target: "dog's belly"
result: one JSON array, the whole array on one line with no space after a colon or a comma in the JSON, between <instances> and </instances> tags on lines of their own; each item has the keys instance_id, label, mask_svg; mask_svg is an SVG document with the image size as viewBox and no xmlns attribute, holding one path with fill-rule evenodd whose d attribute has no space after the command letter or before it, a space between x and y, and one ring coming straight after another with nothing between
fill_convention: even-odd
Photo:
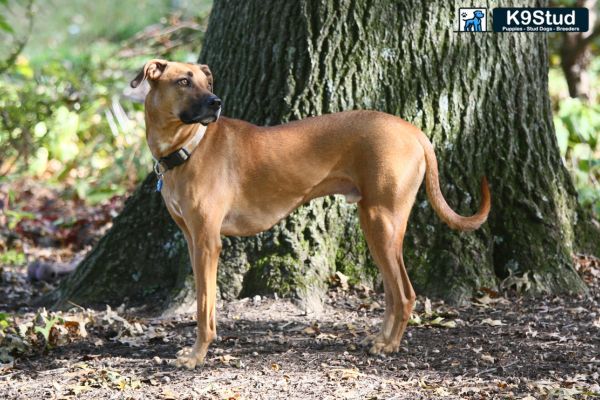
<instances>
[{"instance_id":1,"label":"dog's belly","mask_svg":"<svg viewBox=\"0 0 600 400\"><path fill-rule=\"evenodd\" d=\"M225 235L242 236L247 236L256 234L267 230L286 217L301 205L307 203L311 200L320 197L336 194L340 194L345 196L345 200L349 203L355 203L361 200L361 192L352 182L347 179L328 179L305 191L301 197L299 196L287 199L287 201L263 201L263 199L247 204L234 206L226 215L223 221L221 229L221 233Z\"/></svg>"},{"instance_id":2,"label":"dog's belly","mask_svg":"<svg viewBox=\"0 0 600 400\"><path fill-rule=\"evenodd\" d=\"M282 211L282 210L268 212L261 210L254 210L250 211L246 210L231 210L226 216L222 224L221 230L221 234L235 236L250 236L267 230L289 214L294 209Z\"/></svg>"},{"instance_id":3,"label":"dog's belly","mask_svg":"<svg viewBox=\"0 0 600 400\"><path fill-rule=\"evenodd\" d=\"M347 203L356 203L361 200L362 196L361 192L349 178L343 177L337 177L335 178L329 178L312 188L305 197L303 203L319 197L336 194L343 195Z\"/></svg>"}]
</instances>

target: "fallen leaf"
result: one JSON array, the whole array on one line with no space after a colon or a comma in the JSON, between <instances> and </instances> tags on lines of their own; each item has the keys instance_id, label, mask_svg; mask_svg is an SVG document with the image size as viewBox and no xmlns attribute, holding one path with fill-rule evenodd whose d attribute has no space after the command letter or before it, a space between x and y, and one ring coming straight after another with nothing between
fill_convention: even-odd
<instances>
[{"instance_id":1,"label":"fallen leaf","mask_svg":"<svg viewBox=\"0 0 600 400\"><path fill-rule=\"evenodd\" d=\"M86 321L81 319L65 319L64 321L64 325L69 331L72 335L78 335L82 337L82 338L86 338L88 334L87 333L85 326L86 325Z\"/></svg>"},{"instance_id":2,"label":"fallen leaf","mask_svg":"<svg viewBox=\"0 0 600 400\"><path fill-rule=\"evenodd\" d=\"M179 395L170 388L168 387L164 387L161 394L163 399L168 400L175 400L179 398Z\"/></svg>"},{"instance_id":3,"label":"fallen leaf","mask_svg":"<svg viewBox=\"0 0 600 400\"><path fill-rule=\"evenodd\" d=\"M413 313L410 318L408 322L409 325L415 325L417 326L422 324L422 321L419 315Z\"/></svg>"},{"instance_id":4,"label":"fallen leaf","mask_svg":"<svg viewBox=\"0 0 600 400\"><path fill-rule=\"evenodd\" d=\"M316 332L316 330L312 327L310 326L306 328L301 331L305 334L310 335L314 335Z\"/></svg>"},{"instance_id":5,"label":"fallen leaf","mask_svg":"<svg viewBox=\"0 0 600 400\"><path fill-rule=\"evenodd\" d=\"M340 286L343 290L347 290L349 289L349 285L348 282L349 278L345 275L339 271L338 270L335 274Z\"/></svg>"},{"instance_id":6,"label":"fallen leaf","mask_svg":"<svg viewBox=\"0 0 600 400\"><path fill-rule=\"evenodd\" d=\"M429 298L425 298L424 305L424 313L427 315L431 315L432 313L432 307L431 302Z\"/></svg>"},{"instance_id":7,"label":"fallen leaf","mask_svg":"<svg viewBox=\"0 0 600 400\"><path fill-rule=\"evenodd\" d=\"M455 322L450 320L446 320L442 317L436 317L435 319L431 320L428 324L428 325L445 327L448 328L453 328L457 327Z\"/></svg>"},{"instance_id":8,"label":"fallen leaf","mask_svg":"<svg viewBox=\"0 0 600 400\"><path fill-rule=\"evenodd\" d=\"M495 362L495 358L491 356L486 354L482 354L481 357L482 360L487 363L493 364Z\"/></svg>"},{"instance_id":9,"label":"fallen leaf","mask_svg":"<svg viewBox=\"0 0 600 400\"><path fill-rule=\"evenodd\" d=\"M316 339L327 340L333 340L337 338L337 336L333 334L327 333L321 333L316 336Z\"/></svg>"},{"instance_id":10,"label":"fallen leaf","mask_svg":"<svg viewBox=\"0 0 600 400\"><path fill-rule=\"evenodd\" d=\"M501 300L498 298L491 298L487 293L482 296L483 297L475 298L475 301L481 304L486 305L487 305L499 302Z\"/></svg>"},{"instance_id":11,"label":"fallen leaf","mask_svg":"<svg viewBox=\"0 0 600 400\"><path fill-rule=\"evenodd\" d=\"M223 355L219 357L219 359L222 363L227 364L234 360L238 360L239 358L233 356L226 354L228 355Z\"/></svg>"},{"instance_id":12,"label":"fallen leaf","mask_svg":"<svg viewBox=\"0 0 600 400\"><path fill-rule=\"evenodd\" d=\"M335 380L352 380L356 378L361 375L359 370L355 368L350 369L342 368L337 368L329 371L327 375L330 379Z\"/></svg>"},{"instance_id":13,"label":"fallen leaf","mask_svg":"<svg viewBox=\"0 0 600 400\"><path fill-rule=\"evenodd\" d=\"M492 326L499 326L506 325L500 320L493 320L489 318L487 318L481 321L482 324L486 324Z\"/></svg>"},{"instance_id":14,"label":"fallen leaf","mask_svg":"<svg viewBox=\"0 0 600 400\"><path fill-rule=\"evenodd\" d=\"M447 320L443 322L439 325L448 328L456 328L457 325L455 321L449 320Z\"/></svg>"}]
</instances>

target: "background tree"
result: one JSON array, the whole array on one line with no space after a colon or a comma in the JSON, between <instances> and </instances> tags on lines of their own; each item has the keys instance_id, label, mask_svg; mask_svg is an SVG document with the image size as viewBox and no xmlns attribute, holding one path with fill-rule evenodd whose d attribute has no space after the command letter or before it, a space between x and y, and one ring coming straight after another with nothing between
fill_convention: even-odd
<instances>
[{"instance_id":1,"label":"background tree","mask_svg":"<svg viewBox=\"0 0 600 400\"><path fill-rule=\"evenodd\" d=\"M491 184L493 204L488 224L474 234L450 231L434 214L422 190L410 220L404 248L407 267L418 293L461 301L480 286L495 287L501 280L527 282L533 293L582 291L584 287L571 264L575 250L597 252L600 245L577 206L575 190L560 157L553 129L547 86L548 62L546 36L525 34L457 34L454 2L315 0L289 2L281 0L269 3L215 1L200 61L209 64L216 78L215 92L226 101L224 114L260 124L274 124L307 116L356 108L377 109L401 116L420 127L433 140L439 161L443 194L457 211L467 215L477 209L480 177L487 174ZM312 202L269 231L252 238L225 238L219 274L220 293L227 297L275 291L300 297L315 305L328 277L337 268L356 280L373 281L373 268L357 225L354 209L331 197ZM187 254L181 237L167 215L158 194L152 192L155 178L150 175L131 199L106 236L53 295L53 300L83 303L118 303L126 298L132 302L148 303L151 295L166 301L164 307L178 307L189 293ZM492 1L489 9L499 5Z\"/></svg>"},{"instance_id":2,"label":"background tree","mask_svg":"<svg viewBox=\"0 0 600 400\"><path fill-rule=\"evenodd\" d=\"M600 21L597 16L598 12L598 4L597 0L577 0L575 6L589 9L589 28L587 32L573 32L565 33L561 49L561 66L565 75L571 97L579 97L591 101L595 100L596 92L592 84L592 78L589 70L592 59L592 46L594 42L600 34Z\"/></svg>"}]
</instances>

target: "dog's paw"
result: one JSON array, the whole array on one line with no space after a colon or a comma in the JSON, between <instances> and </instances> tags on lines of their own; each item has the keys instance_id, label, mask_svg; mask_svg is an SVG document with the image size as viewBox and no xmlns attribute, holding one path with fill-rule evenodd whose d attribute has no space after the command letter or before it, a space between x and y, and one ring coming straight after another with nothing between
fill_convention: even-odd
<instances>
[{"instance_id":1,"label":"dog's paw","mask_svg":"<svg viewBox=\"0 0 600 400\"><path fill-rule=\"evenodd\" d=\"M192 348L185 348L181 350L177 353L177 358L174 364L178 367L183 367L189 369L193 369L197 366L201 366L204 362L204 356L195 349L196 348L190 347Z\"/></svg>"},{"instance_id":2,"label":"dog's paw","mask_svg":"<svg viewBox=\"0 0 600 400\"><path fill-rule=\"evenodd\" d=\"M373 355L378 355L384 353L385 343L377 341L373 341L371 346L369 350L369 353Z\"/></svg>"},{"instance_id":3,"label":"dog's paw","mask_svg":"<svg viewBox=\"0 0 600 400\"><path fill-rule=\"evenodd\" d=\"M393 353L398 351L400 346L397 344L388 342L382 334L380 334L370 338L369 337L371 346L369 350L370 354L376 355L388 353Z\"/></svg>"}]
</instances>

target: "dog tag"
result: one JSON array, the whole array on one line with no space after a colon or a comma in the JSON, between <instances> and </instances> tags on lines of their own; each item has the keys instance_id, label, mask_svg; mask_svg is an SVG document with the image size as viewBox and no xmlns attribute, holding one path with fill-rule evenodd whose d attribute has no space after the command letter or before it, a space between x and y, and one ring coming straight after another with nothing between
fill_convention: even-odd
<instances>
[{"instance_id":1,"label":"dog tag","mask_svg":"<svg viewBox=\"0 0 600 400\"><path fill-rule=\"evenodd\" d=\"M156 192L161 192L161 191L163 184L163 179L161 178L159 178L156 185Z\"/></svg>"}]
</instances>

